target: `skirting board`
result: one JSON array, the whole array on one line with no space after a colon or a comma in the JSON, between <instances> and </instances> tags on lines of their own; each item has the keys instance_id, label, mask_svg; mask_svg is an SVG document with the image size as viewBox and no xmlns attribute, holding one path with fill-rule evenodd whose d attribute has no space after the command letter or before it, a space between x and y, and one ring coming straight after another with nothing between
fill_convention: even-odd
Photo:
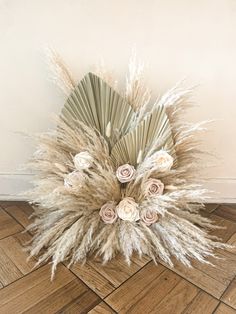
<instances>
[{"instance_id":1,"label":"skirting board","mask_svg":"<svg viewBox=\"0 0 236 314\"><path fill-rule=\"evenodd\" d=\"M13 200L11 201L19 200L23 200L25 199L19 194L29 189L32 185L33 174L22 173L0 173L0 200ZM207 201L207 203L236 203L236 178L211 178L205 185L205 187L214 192L210 193L210 197Z\"/></svg>"},{"instance_id":2,"label":"skirting board","mask_svg":"<svg viewBox=\"0 0 236 314\"><path fill-rule=\"evenodd\" d=\"M21 200L26 200L24 199L26 198L21 195L20 194L29 189L32 185L32 180L33 176L32 174L18 173L0 173L0 200L12 201Z\"/></svg>"}]
</instances>

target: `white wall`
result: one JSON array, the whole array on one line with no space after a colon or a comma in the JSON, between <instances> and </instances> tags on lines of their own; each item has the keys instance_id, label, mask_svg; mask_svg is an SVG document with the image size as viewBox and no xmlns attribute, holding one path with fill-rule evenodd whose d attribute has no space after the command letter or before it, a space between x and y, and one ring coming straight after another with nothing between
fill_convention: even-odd
<instances>
[{"instance_id":1,"label":"white wall","mask_svg":"<svg viewBox=\"0 0 236 314\"><path fill-rule=\"evenodd\" d=\"M235 143L236 131L235 119L236 115L236 84L236 0L230 0L163 0L159 1L111 0L0 0L0 155L0 198L8 198L28 186L30 176L16 169L29 158L34 148L33 144L27 141L16 132L36 132L46 130L52 126L50 119L51 113L59 112L65 99L61 92L47 80L48 74L42 50L45 45L51 45L61 54L78 79L103 57L108 67L114 70L115 74L120 78L124 75L132 48L135 46L139 57L149 65L146 76L148 83L156 95L163 91L187 75L189 83L201 83L195 97L200 106L192 111L190 118L195 121L210 119L218 119L204 140L209 151L214 151L219 158L216 168L208 170L208 174L212 179L210 186L217 190L216 198L222 201L236 201L236 169L236 147Z\"/></svg>"}]
</instances>

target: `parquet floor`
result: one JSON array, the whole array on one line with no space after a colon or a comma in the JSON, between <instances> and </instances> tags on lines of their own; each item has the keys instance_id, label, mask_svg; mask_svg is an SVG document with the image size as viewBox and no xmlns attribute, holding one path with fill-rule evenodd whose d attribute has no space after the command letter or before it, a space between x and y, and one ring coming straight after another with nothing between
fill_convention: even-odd
<instances>
[{"instance_id":1,"label":"parquet floor","mask_svg":"<svg viewBox=\"0 0 236 314\"><path fill-rule=\"evenodd\" d=\"M144 314L148 313L167 314L189 313L200 314L206 314L210 313L223 314L236 313L236 249L220 252L221 259L216 260L215 267L203 265L195 262L192 269L177 264L174 269L170 269L163 264L156 265L148 259L140 260L134 256L131 267L127 266L120 257L103 267L98 260L89 262L85 266L77 265L68 270L62 263L59 267L54 281L50 283L50 265L46 265L33 269L34 261L26 262L27 254L23 249L24 245L32 236L28 233L21 233L29 223L28 217L33 209L25 202L0 202L0 314L37 313L88 313L92 314L119 313L127 313ZM226 242L236 244L236 205L215 205L207 205L207 215L214 219L219 225L227 227L226 229L214 231L213 234L218 235Z\"/></svg>"}]
</instances>

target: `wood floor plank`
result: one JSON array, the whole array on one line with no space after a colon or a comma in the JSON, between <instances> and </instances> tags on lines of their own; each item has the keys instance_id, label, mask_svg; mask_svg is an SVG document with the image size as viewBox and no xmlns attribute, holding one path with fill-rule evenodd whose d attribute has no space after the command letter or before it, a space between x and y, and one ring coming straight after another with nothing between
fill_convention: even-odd
<instances>
[{"instance_id":1,"label":"wood floor plank","mask_svg":"<svg viewBox=\"0 0 236 314\"><path fill-rule=\"evenodd\" d=\"M218 206L219 208L219 204L209 203L210 204L205 204L205 209L204 210L210 213L214 211Z\"/></svg>"},{"instance_id":2,"label":"wood floor plank","mask_svg":"<svg viewBox=\"0 0 236 314\"><path fill-rule=\"evenodd\" d=\"M58 310L57 314L86 314L93 308L101 301L97 295L90 290L87 290L86 292L81 295L74 301L64 307L59 311ZM51 314L51 311L50 313L47 314Z\"/></svg>"},{"instance_id":3,"label":"wood floor plank","mask_svg":"<svg viewBox=\"0 0 236 314\"><path fill-rule=\"evenodd\" d=\"M25 227L26 227L33 221L32 217L30 220L29 218L31 214L32 216L33 210L33 209L28 203L24 202L18 202L20 203L16 203L16 205L11 205L5 206L5 211L7 212L16 219L19 223Z\"/></svg>"},{"instance_id":4,"label":"wood floor plank","mask_svg":"<svg viewBox=\"0 0 236 314\"><path fill-rule=\"evenodd\" d=\"M89 261L89 264L98 272L113 284L114 288L118 286L126 280L132 275L136 272L148 262L147 258L142 260L140 264L137 264L136 259L138 257L133 257L130 265L128 265L123 256L119 255L115 259L110 261L105 265L102 264L101 260L95 259L91 261Z\"/></svg>"},{"instance_id":5,"label":"wood floor plank","mask_svg":"<svg viewBox=\"0 0 236 314\"><path fill-rule=\"evenodd\" d=\"M236 311L223 303L221 303L214 313L215 314L236 314Z\"/></svg>"},{"instance_id":6,"label":"wood floor plank","mask_svg":"<svg viewBox=\"0 0 236 314\"><path fill-rule=\"evenodd\" d=\"M22 273L16 266L8 257L2 249L0 247L0 282L1 282L3 286L5 286L18 279L22 277L23 275Z\"/></svg>"},{"instance_id":7,"label":"wood floor plank","mask_svg":"<svg viewBox=\"0 0 236 314\"><path fill-rule=\"evenodd\" d=\"M105 278L91 266L89 264L81 265L77 262L72 268L71 266L71 271L84 282L94 291L101 297L103 298L113 291L115 288L110 281Z\"/></svg>"},{"instance_id":8,"label":"wood floor plank","mask_svg":"<svg viewBox=\"0 0 236 314\"><path fill-rule=\"evenodd\" d=\"M35 264L36 260L34 259L27 261L28 255L29 254L25 251L25 247L26 243L30 241L31 237L28 233L18 233L16 234L8 237L1 240L0 241L0 247L3 251L8 260L9 263L13 263L20 271L23 275L27 274L31 271Z\"/></svg>"},{"instance_id":9,"label":"wood floor plank","mask_svg":"<svg viewBox=\"0 0 236 314\"><path fill-rule=\"evenodd\" d=\"M231 283L223 295L221 299L225 303L229 305L235 309L236 311L236 277Z\"/></svg>"},{"instance_id":10,"label":"wood floor plank","mask_svg":"<svg viewBox=\"0 0 236 314\"><path fill-rule=\"evenodd\" d=\"M20 305L22 302L22 309L26 310L28 308L26 306L33 305L38 302L44 297L71 281L75 278L66 268L60 265L58 269L56 280L50 283L50 265L46 265L32 272L28 275L6 287L0 291L0 305L1 311L4 307L12 307L18 302ZM30 299L31 300L26 296L30 295Z\"/></svg>"},{"instance_id":11,"label":"wood floor plank","mask_svg":"<svg viewBox=\"0 0 236 314\"><path fill-rule=\"evenodd\" d=\"M236 273L236 256L231 248L230 250L221 250L218 254L220 259L209 258L209 261L213 263L216 266L214 267L210 265L204 264L194 261L192 263L193 268L189 268L184 266L177 261L175 262L175 266L173 269L175 272L213 296L219 299L234 277ZM236 232L236 225L235 223L218 216L214 214L209 214L208 218L209 217L216 221L216 224L224 227L227 229L219 229L213 231L212 234L222 238L225 242L229 241L233 237Z\"/></svg>"},{"instance_id":12,"label":"wood floor plank","mask_svg":"<svg viewBox=\"0 0 236 314\"><path fill-rule=\"evenodd\" d=\"M235 232L227 242L229 244L233 246L233 248L230 248L229 251L235 254L236 254L236 234Z\"/></svg>"},{"instance_id":13,"label":"wood floor plank","mask_svg":"<svg viewBox=\"0 0 236 314\"><path fill-rule=\"evenodd\" d=\"M102 302L98 304L98 305L88 312L88 314L115 314L116 312L108 306L105 302Z\"/></svg>"},{"instance_id":14,"label":"wood floor plank","mask_svg":"<svg viewBox=\"0 0 236 314\"><path fill-rule=\"evenodd\" d=\"M215 225L223 227L222 229L216 229L211 231L210 234L213 235L214 235L222 239L223 242L227 242L234 233L236 233L236 223L232 221L230 221L224 218L217 215L215 215L215 211L213 214L210 214L209 218L213 220L215 224Z\"/></svg>"},{"instance_id":15,"label":"wood floor plank","mask_svg":"<svg viewBox=\"0 0 236 314\"><path fill-rule=\"evenodd\" d=\"M235 204L233 205L221 205L216 209L214 213L217 215L229 220L232 221L236 222L236 206Z\"/></svg>"},{"instance_id":16,"label":"wood floor plank","mask_svg":"<svg viewBox=\"0 0 236 314\"><path fill-rule=\"evenodd\" d=\"M176 260L173 270L175 272L213 296L218 299L219 299L234 277L236 273L236 255L230 252L226 251L222 251L218 253L220 259L216 259L210 258L209 261L213 263L214 267L213 266L194 261L192 263L193 268L186 267L178 262ZM164 264L163 262L160 263Z\"/></svg>"},{"instance_id":17,"label":"wood floor plank","mask_svg":"<svg viewBox=\"0 0 236 314\"><path fill-rule=\"evenodd\" d=\"M108 303L113 309L119 313L151 313L161 301L182 279L176 274L160 265L156 266L153 262L151 262L143 268L137 273L129 279L118 288L105 299L106 303Z\"/></svg>"},{"instance_id":18,"label":"wood floor plank","mask_svg":"<svg viewBox=\"0 0 236 314\"><path fill-rule=\"evenodd\" d=\"M217 307L218 303L219 305L219 300L216 299L203 291L200 291L190 304L184 311L183 314L212 314Z\"/></svg>"},{"instance_id":19,"label":"wood floor plank","mask_svg":"<svg viewBox=\"0 0 236 314\"><path fill-rule=\"evenodd\" d=\"M28 310L23 312L26 314L33 314L37 313L38 314L43 313L41 314L61 313L65 314L74 313L88 313L88 311L96 306L100 302L100 298L83 284L81 282L78 278L76 278L64 286L59 289L55 291L47 297L36 304Z\"/></svg>"},{"instance_id":20,"label":"wood floor plank","mask_svg":"<svg viewBox=\"0 0 236 314\"><path fill-rule=\"evenodd\" d=\"M146 264L152 260L150 257L144 255L141 257L137 255L139 254L133 254L132 258L132 262L136 264L140 267L144 267ZM127 263L126 264L127 266Z\"/></svg>"},{"instance_id":21,"label":"wood floor plank","mask_svg":"<svg viewBox=\"0 0 236 314\"><path fill-rule=\"evenodd\" d=\"M104 266L100 258L89 260L85 265L81 265L78 263L70 269L81 279L94 291L101 297L104 298L116 288L136 272L147 263L148 263L149 259L145 258L141 259L134 257L130 266L125 262L123 256L117 256L115 259L109 262Z\"/></svg>"},{"instance_id":22,"label":"wood floor plank","mask_svg":"<svg viewBox=\"0 0 236 314\"><path fill-rule=\"evenodd\" d=\"M19 224L10 216L2 209L0 209L0 227L1 225L0 232L0 239L11 235L21 231L23 230L23 227Z\"/></svg>"},{"instance_id":23,"label":"wood floor plank","mask_svg":"<svg viewBox=\"0 0 236 314\"><path fill-rule=\"evenodd\" d=\"M12 205L19 206L23 203L28 203L24 201L0 201L0 207L4 208L4 209L8 207L9 206L14 206Z\"/></svg>"},{"instance_id":24,"label":"wood floor plank","mask_svg":"<svg viewBox=\"0 0 236 314\"><path fill-rule=\"evenodd\" d=\"M58 311L76 299L80 298L81 295L88 291L88 288L65 267L60 264L55 279L52 283L50 280L50 265L45 265L10 285L0 290L0 302L1 314L10 313L54 313L54 311ZM100 299L96 295L96 304L100 303ZM90 308L91 308L95 305L94 301ZM89 302L86 306L89 307ZM93 295L95 294L90 291Z\"/></svg>"},{"instance_id":25,"label":"wood floor plank","mask_svg":"<svg viewBox=\"0 0 236 314\"><path fill-rule=\"evenodd\" d=\"M178 314L183 313L184 309L189 305L196 296L198 294L199 290L197 287L186 281L182 279L162 300L157 306L152 308L152 310L147 313L151 313L156 314L154 313L168 314L173 313Z\"/></svg>"}]
</instances>

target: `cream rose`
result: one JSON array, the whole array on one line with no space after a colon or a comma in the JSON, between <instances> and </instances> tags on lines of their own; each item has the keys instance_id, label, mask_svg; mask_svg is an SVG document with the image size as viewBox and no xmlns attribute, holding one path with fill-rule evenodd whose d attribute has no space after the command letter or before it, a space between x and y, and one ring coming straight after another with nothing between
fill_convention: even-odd
<instances>
[{"instance_id":1,"label":"cream rose","mask_svg":"<svg viewBox=\"0 0 236 314\"><path fill-rule=\"evenodd\" d=\"M149 178L144 184L144 195L147 196L155 196L162 195L164 190L164 185L160 180L152 178Z\"/></svg>"},{"instance_id":2,"label":"cream rose","mask_svg":"<svg viewBox=\"0 0 236 314\"><path fill-rule=\"evenodd\" d=\"M140 219L139 214L138 208L138 204L136 203L132 197L127 197L120 201L121 202L117 205L116 209L118 216L120 219L128 221L136 221Z\"/></svg>"},{"instance_id":3,"label":"cream rose","mask_svg":"<svg viewBox=\"0 0 236 314\"><path fill-rule=\"evenodd\" d=\"M152 159L154 164L157 168L158 171L163 172L170 170L173 165L173 161L174 161L173 157L166 152L167 151L161 150L153 154Z\"/></svg>"},{"instance_id":4,"label":"cream rose","mask_svg":"<svg viewBox=\"0 0 236 314\"><path fill-rule=\"evenodd\" d=\"M93 160L93 158L86 150L75 155L73 159L74 163L76 169L80 170L87 169L91 167Z\"/></svg>"},{"instance_id":5,"label":"cream rose","mask_svg":"<svg viewBox=\"0 0 236 314\"><path fill-rule=\"evenodd\" d=\"M134 167L128 164L124 164L117 169L116 174L117 177L120 182L123 183L130 182L134 177L136 171Z\"/></svg>"},{"instance_id":6,"label":"cream rose","mask_svg":"<svg viewBox=\"0 0 236 314\"><path fill-rule=\"evenodd\" d=\"M64 186L67 188L78 188L82 186L84 181L84 177L81 172L77 171L74 171L70 173L64 178Z\"/></svg>"},{"instance_id":7,"label":"cream rose","mask_svg":"<svg viewBox=\"0 0 236 314\"><path fill-rule=\"evenodd\" d=\"M141 211L140 217L143 222L148 226L149 226L154 223L156 223L159 219L159 217L157 213L156 212L156 211L149 209L145 209Z\"/></svg>"},{"instance_id":8,"label":"cream rose","mask_svg":"<svg viewBox=\"0 0 236 314\"><path fill-rule=\"evenodd\" d=\"M110 201L106 203L101 207L99 214L104 223L111 224L117 220L116 205L116 203L112 201Z\"/></svg>"}]
</instances>

